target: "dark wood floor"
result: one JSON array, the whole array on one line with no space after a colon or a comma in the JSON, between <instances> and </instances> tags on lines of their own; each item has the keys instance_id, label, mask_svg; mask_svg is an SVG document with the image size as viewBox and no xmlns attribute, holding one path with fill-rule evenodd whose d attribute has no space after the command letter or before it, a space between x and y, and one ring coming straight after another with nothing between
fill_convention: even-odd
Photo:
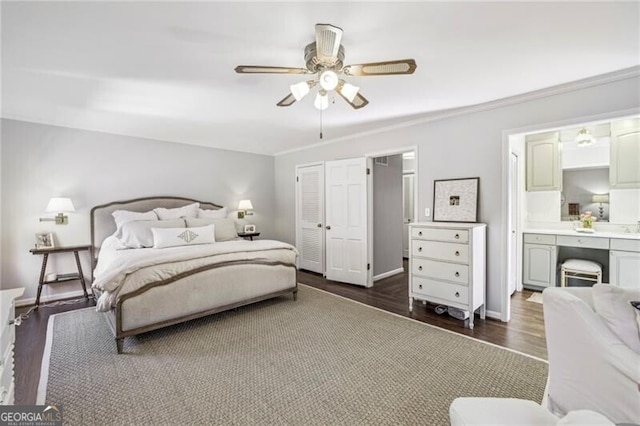
<instances>
[{"instance_id":1,"label":"dark wood floor","mask_svg":"<svg viewBox=\"0 0 640 426\"><path fill-rule=\"evenodd\" d=\"M446 315L436 315L433 305L414 304L413 314L408 312L408 291L407 274L399 274L376 282L372 288L365 288L326 280L321 275L303 271L298 272L298 282L337 294L359 302L456 332L542 358L547 358L542 311L542 305L526 301L532 292L515 293L512 299L512 320L508 323L490 319L481 320L476 316L473 330L464 327L463 322ZM77 304L52 307L41 307L38 311L34 311L16 330L15 367L16 388L15 405L35 404L49 315L90 306L93 302L84 300ZM19 308L16 313L26 312L27 308Z\"/></svg>"}]
</instances>

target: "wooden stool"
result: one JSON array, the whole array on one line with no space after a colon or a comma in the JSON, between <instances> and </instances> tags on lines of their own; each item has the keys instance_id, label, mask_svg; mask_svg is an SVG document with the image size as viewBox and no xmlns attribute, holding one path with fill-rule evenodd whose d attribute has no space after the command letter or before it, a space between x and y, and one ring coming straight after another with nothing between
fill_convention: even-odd
<instances>
[{"instance_id":1,"label":"wooden stool","mask_svg":"<svg viewBox=\"0 0 640 426\"><path fill-rule=\"evenodd\" d=\"M591 281L595 283L602 283L602 268L600 264L592 261L579 259L566 259L561 266L561 278L560 283L561 287L565 287L569 278L575 278L583 280Z\"/></svg>"}]
</instances>

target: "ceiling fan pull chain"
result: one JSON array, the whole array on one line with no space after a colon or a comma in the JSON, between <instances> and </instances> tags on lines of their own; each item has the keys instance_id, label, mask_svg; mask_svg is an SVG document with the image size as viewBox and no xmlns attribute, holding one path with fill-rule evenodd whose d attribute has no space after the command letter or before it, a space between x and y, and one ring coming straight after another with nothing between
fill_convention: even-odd
<instances>
[{"instance_id":1,"label":"ceiling fan pull chain","mask_svg":"<svg viewBox=\"0 0 640 426\"><path fill-rule=\"evenodd\" d=\"M319 138L322 139L323 139L323 111L321 108L320 113L320 131Z\"/></svg>"}]
</instances>

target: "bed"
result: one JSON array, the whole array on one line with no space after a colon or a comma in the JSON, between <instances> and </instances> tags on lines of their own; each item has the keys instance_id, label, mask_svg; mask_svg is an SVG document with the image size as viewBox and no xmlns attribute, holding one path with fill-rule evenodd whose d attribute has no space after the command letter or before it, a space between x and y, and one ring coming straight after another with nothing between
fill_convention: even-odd
<instances>
[{"instance_id":1,"label":"bed","mask_svg":"<svg viewBox=\"0 0 640 426\"><path fill-rule=\"evenodd\" d=\"M99 310L105 312L115 337L117 353L123 352L125 338L193 319L291 293L294 301L297 297L296 260L297 253L293 246L282 242L267 240L250 241L238 238L227 241L188 247L123 249L114 245L116 231L121 232L112 215L114 211L149 212L156 208L175 209L199 203L199 208L209 212L223 208L217 204L180 197L150 197L108 203L92 208L90 217L91 231L92 290Z\"/></svg>"}]
</instances>

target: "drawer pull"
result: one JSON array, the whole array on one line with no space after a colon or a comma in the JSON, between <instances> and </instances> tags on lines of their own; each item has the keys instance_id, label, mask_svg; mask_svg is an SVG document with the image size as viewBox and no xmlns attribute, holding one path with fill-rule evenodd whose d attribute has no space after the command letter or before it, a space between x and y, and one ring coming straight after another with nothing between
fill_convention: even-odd
<instances>
[{"instance_id":1,"label":"drawer pull","mask_svg":"<svg viewBox=\"0 0 640 426\"><path fill-rule=\"evenodd\" d=\"M454 237L455 239L459 239L460 238L459 234L456 233Z\"/></svg>"},{"instance_id":2,"label":"drawer pull","mask_svg":"<svg viewBox=\"0 0 640 426\"><path fill-rule=\"evenodd\" d=\"M455 254L456 256L460 256L460 252L458 251L456 251Z\"/></svg>"},{"instance_id":3,"label":"drawer pull","mask_svg":"<svg viewBox=\"0 0 640 426\"><path fill-rule=\"evenodd\" d=\"M418 287L419 289L423 289L421 288L424 286L420 285Z\"/></svg>"},{"instance_id":4,"label":"drawer pull","mask_svg":"<svg viewBox=\"0 0 640 426\"><path fill-rule=\"evenodd\" d=\"M421 252L422 251L422 247L418 247L418 252Z\"/></svg>"},{"instance_id":5,"label":"drawer pull","mask_svg":"<svg viewBox=\"0 0 640 426\"><path fill-rule=\"evenodd\" d=\"M460 297L460 296L459 292L456 292L455 295L456 297Z\"/></svg>"},{"instance_id":6,"label":"drawer pull","mask_svg":"<svg viewBox=\"0 0 640 426\"><path fill-rule=\"evenodd\" d=\"M460 276L459 272L455 272L455 276L458 277Z\"/></svg>"},{"instance_id":7,"label":"drawer pull","mask_svg":"<svg viewBox=\"0 0 640 426\"><path fill-rule=\"evenodd\" d=\"M422 271L423 269L422 265L421 267L420 265L418 268L419 271Z\"/></svg>"},{"instance_id":8,"label":"drawer pull","mask_svg":"<svg viewBox=\"0 0 640 426\"><path fill-rule=\"evenodd\" d=\"M422 236L423 234L422 230L421 232L420 230L418 233L418 236Z\"/></svg>"}]
</instances>

